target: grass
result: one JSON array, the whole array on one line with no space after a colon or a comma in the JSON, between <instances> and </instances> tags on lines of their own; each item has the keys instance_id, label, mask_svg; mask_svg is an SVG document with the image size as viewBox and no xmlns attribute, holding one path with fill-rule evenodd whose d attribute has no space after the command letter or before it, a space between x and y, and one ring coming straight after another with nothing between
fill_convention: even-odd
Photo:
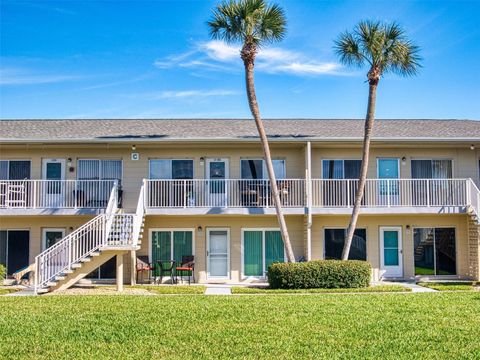
<instances>
[{"instance_id":1,"label":"grass","mask_svg":"<svg viewBox=\"0 0 480 360\"><path fill-rule=\"evenodd\" d=\"M476 283L474 282L419 282L418 285L429 288L439 291L471 291L475 290Z\"/></svg>"},{"instance_id":2,"label":"grass","mask_svg":"<svg viewBox=\"0 0 480 360\"><path fill-rule=\"evenodd\" d=\"M182 285L166 286L144 285L136 285L134 286L128 286L129 288L144 289L153 293L158 294L203 294L205 291L205 286L200 286L196 285L192 286Z\"/></svg>"},{"instance_id":3,"label":"grass","mask_svg":"<svg viewBox=\"0 0 480 360\"><path fill-rule=\"evenodd\" d=\"M273 289L257 287L232 287L232 293L235 294L294 294L329 293L357 293L390 292L410 292L411 288L407 288L400 285L381 285L365 288L332 289Z\"/></svg>"},{"instance_id":4,"label":"grass","mask_svg":"<svg viewBox=\"0 0 480 360\"><path fill-rule=\"evenodd\" d=\"M18 288L14 288L10 287L8 288L0 288L0 295L4 295L15 292L19 291L19 289Z\"/></svg>"},{"instance_id":5,"label":"grass","mask_svg":"<svg viewBox=\"0 0 480 360\"><path fill-rule=\"evenodd\" d=\"M90 359L122 358L135 359L194 359L323 358L441 359L480 358L480 343L477 338L480 331L480 294L473 292L445 292L447 293L369 294L343 296L335 294L317 294L310 296L164 296L82 296L4 297L0 298L0 358L60 359L65 358Z\"/></svg>"}]
</instances>

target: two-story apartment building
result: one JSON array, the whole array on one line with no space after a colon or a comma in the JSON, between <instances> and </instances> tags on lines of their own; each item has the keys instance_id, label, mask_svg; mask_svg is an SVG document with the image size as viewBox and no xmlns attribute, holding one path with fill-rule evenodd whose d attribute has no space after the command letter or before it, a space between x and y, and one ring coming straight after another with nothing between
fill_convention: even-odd
<instances>
[{"instance_id":1,"label":"two-story apartment building","mask_svg":"<svg viewBox=\"0 0 480 360\"><path fill-rule=\"evenodd\" d=\"M115 278L115 262L128 279L135 277L136 256L148 256L151 262L170 259L180 261L182 256L194 255L196 282L249 282L264 279L268 264L285 258L258 136L252 120L222 120L9 120L0 122L0 263L5 263L9 274L36 262L37 286L42 289L76 281L86 275L93 279ZM480 122L464 120L378 120L375 126L365 195L350 258L369 260L374 270L373 278L412 279L420 277L478 279L480 250L477 217L480 205L480 194L478 190L480 151ZM360 166L363 120L290 120L265 120L286 219L295 255L300 260L339 258L354 199Z\"/></svg>"}]
</instances>

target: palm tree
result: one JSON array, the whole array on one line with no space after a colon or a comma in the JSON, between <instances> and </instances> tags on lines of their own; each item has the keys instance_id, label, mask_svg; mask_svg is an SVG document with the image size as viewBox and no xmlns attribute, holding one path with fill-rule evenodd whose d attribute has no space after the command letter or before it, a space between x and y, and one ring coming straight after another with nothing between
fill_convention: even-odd
<instances>
[{"instance_id":1,"label":"palm tree","mask_svg":"<svg viewBox=\"0 0 480 360\"><path fill-rule=\"evenodd\" d=\"M274 171L267 137L260 114L259 106L256 97L254 79L254 63L258 51L263 45L282 40L286 31L286 19L283 9L275 4L268 4L263 0L231 0L222 3L215 8L212 19L207 23L209 27L212 38L222 40L228 43L238 42L242 44L240 56L244 63L245 71L246 88L249 106L254 119L260 137L276 211L282 237L285 247L288 261L295 263L295 259L283 213Z\"/></svg>"},{"instance_id":2,"label":"palm tree","mask_svg":"<svg viewBox=\"0 0 480 360\"><path fill-rule=\"evenodd\" d=\"M377 87L382 76L388 73L392 73L404 76L412 76L416 74L421 66L419 52L419 47L415 46L405 35L404 30L396 23L389 24L371 21L362 21L351 32L343 32L335 42L334 49L343 64L358 67L368 66L367 80L369 85L369 92L364 134L362 160L360 174L351 218L342 254L342 260L347 260L348 258L363 196L366 180L369 157L370 140L374 123L376 96Z\"/></svg>"}]
</instances>

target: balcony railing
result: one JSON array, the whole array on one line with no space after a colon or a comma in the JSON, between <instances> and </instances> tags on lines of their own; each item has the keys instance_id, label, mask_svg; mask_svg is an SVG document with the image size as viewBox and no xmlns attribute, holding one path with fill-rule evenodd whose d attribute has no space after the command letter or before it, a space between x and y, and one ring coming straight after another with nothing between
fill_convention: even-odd
<instances>
[{"instance_id":1,"label":"balcony railing","mask_svg":"<svg viewBox=\"0 0 480 360\"><path fill-rule=\"evenodd\" d=\"M146 208L184 208L217 207L235 208L244 207L256 207L265 208L274 206L270 182L269 180L253 180L237 179L219 180L196 179L192 180L146 180L145 195ZM283 207L303 207L305 203L305 180L299 179L290 179L286 180L276 180Z\"/></svg>"},{"instance_id":2,"label":"balcony railing","mask_svg":"<svg viewBox=\"0 0 480 360\"><path fill-rule=\"evenodd\" d=\"M258 207L265 208L274 206L270 184L270 180L249 180L239 179L219 180L198 179L194 180L145 180L145 202L146 208L190 208L213 207L237 208L244 207ZM361 207L424 207L465 206L469 205L469 197L470 179L367 179ZM353 208L358 180L343 179L339 180L313 179L311 189L311 207L316 208ZM277 180L282 205L287 208L291 207L295 208L308 206L307 191L307 181L302 179Z\"/></svg>"},{"instance_id":3,"label":"balcony railing","mask_svg":"<svg viewBox=\"0 0 480 360\"><path fill-rule=\"evenodd\" d=\"M4 208L11 209L15 208L32 209L58 209L97 208L106 208L108 203L111 191L115 184L116 180L0 180L0 208Z\"/></svg>"}]
</instances>

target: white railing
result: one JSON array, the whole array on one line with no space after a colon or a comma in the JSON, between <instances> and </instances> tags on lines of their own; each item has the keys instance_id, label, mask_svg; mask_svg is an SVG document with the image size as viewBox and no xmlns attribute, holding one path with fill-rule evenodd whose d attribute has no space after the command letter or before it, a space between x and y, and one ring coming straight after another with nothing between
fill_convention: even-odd
<instances>
[{"instance_id":1,"label":"white railing","mask_svg":"<svg viewBox=\"0 0 480 360\"><path fill-rule=\"evenodd\" d=\"M72 270L72 265L80 262L85 258L90 256L94 252L108 246L119 246L130 245L132 241L131 232L133 221L133 215L116 214L118 199L118 190L115 184L110 192L109 200L106 206L106 213L97 216L71 233L61 240L38 255L35 259L35 292L40 288L45 287L59 275L68 270Z\"/></svg>"},{"instance_id":2,"label":"white railing","mask_svg":"<svg viewBox=\"0 0 480 360\"><path fill-rule=\"evenodd\" d=\"M38 208L42 209L47 208L106 208L111 191L117 180L0 180L0 208L29 208L34 209Z\"/></svg>"},{"instance_id":3,"label":"white railing","mask_svg":"<svg viewBox=\"0 0 480 360\"><path fill-rule=\"evenodd\" d=\"M471 207L473 211L476 216L480 216L480 191L472 179L469 179L468 184L467 195L468 193L468 203Z\"/></svg>"},{"instance_id":4,"label":"white railing","mask_svg":"<svg viewBox=\"0 0 480 360\"><path fill-rule=\"evenodd\" d=\"M269 180L251 180L239 179L217 180L196 179L192 180L145 180L145 204L147 208L181 208L220 207L232 208L243 207L273 207L274 203ZM305 179L287 179L285 180L276 180L283 207L305 207Z\"/></svg>"},{"instance_id":5,"label":"white railing","mask_svg":"<svg viewBox=\"0 0 480 360\"><path fill-rule=\"evenodd\" d=\"M145 212L145 180L144 183L141 187L138 200L133 226L132 232L133 245L137 245L140 236L141 230L143 224L143 220Z\"/></svg>"},{"instance_id":6,"label":"white railing","mask_svg":"<svg viewBox=\"0 0 480 360\"><path fill-rule=\"evenodd\" d=\"M467 184L471 181L468 179L367 179L362 203L362 207L413 207L464 206L468 205L467 192ZM346 179L338 180L312 179L313 190L312 199L313 207L332 208L343 207L353 207L354 204L358 180L352 180Z\"/></svg>"}]
</instances>

